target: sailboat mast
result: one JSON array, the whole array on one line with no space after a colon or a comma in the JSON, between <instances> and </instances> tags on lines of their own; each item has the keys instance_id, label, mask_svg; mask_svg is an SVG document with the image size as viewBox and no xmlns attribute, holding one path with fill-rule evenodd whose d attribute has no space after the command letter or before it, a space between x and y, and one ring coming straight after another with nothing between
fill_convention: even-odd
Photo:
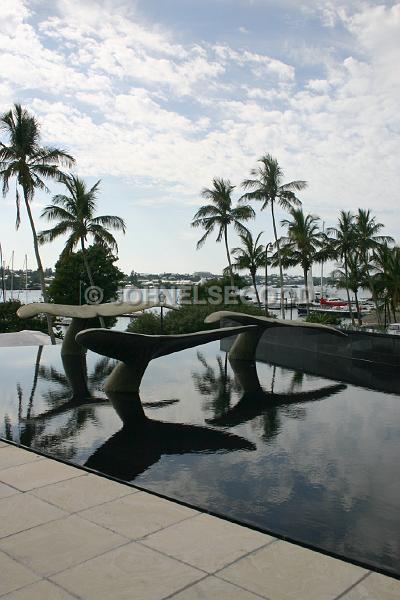
<instances>
[{"instance_id":1,"label":"sailboat mast","mask_svg":"<svg viewBox=\"0 0 400 600\"><path fill-rule=\"evenodd\" d=\"M3 298L3 302L7 301L6 300L5 280L4 273L4 269L3 256L1 242L0 245L0 255L1 275L1 281Z\"/></svg>"},{"instance_id":2,"label":"sailboat mast","mask_svg":"<svg viewBox=\"0 0 400 600\"><path fill-rule=\"evenodd\" d=\"M14 250L12 251L11 262L11 300L13 300L13 296L14 276Z\"/></svg>"},{"instance_id":3,"label":"sailboat mast","mask_svg":"<svg viewBox=\"0 0 400 600\"><path fill-rule=\"evenodd\" d=\"M324 261L321 261L321 272L320 291L320 298L323 298L323 275ZM322 232L325 233L325 221L323 221Z\"/></svg>"},{"instance_id":4,"label":"sailboat mast","mask_svg":"<svg viewBox=\"0 0 400 600\"><path fill-rule=\"evenodd\" d=\"M25 254L25 302L27 305L28 301L28 269L27 254Z\"/></svg>"}]
</instances>

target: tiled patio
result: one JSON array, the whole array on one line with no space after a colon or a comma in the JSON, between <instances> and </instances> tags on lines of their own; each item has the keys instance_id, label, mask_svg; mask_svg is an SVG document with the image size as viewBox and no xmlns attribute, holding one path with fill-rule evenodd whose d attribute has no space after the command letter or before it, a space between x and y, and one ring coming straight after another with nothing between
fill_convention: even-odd
<instances>
[{"instance_id":1,"label":"tiled patio","mask_svg":"<svg viewBox=\"0 0 400 600\"><path fill-rule=\"evenodd\" d=\"M275 600L396 600L400 597L400 582L352 565L199 512L158 497L40 456L0 441L0 597L9 600L69 600L78 598L90 600L140 600L170 598L181 600L217 599L222 600L250 600L260 598Z\"/></svg>"}]
</instances>

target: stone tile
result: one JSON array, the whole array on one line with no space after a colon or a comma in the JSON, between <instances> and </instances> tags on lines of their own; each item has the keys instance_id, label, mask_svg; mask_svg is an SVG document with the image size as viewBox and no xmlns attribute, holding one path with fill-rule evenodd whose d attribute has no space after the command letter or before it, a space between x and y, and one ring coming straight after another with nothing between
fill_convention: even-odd
<instances>
[{"instance_id":1,"label":"stone tile","mask_svg":"<svg viewBox=\"0 0 400 600\"><path fill-rule=\"evenodd\" d=\"M70 517L42 525L21 533L12 536L0 542L0 547L19 561L41 575L46 576L62 570L105 552L127 541L125 538L80 518L75 515Z\"/></svg>"},{"instance_id":2,"label":"stone tile","mask_svg":"<svg viewBox=\"0 0 400 600\"><path fill-rule=\"evenodd\" d=\"M275 600L332 600L364 576L367 571L351 564L317 553L283 541L279 541L265 548L259 550L221 571L217 575L222 578L268 598Z\"/></svg>"},{"instance_id":3,"label":"stone tile","mask_svg":"<svg viewBox=\"0 0 400 600\"><path fill-rule=\"evenodd\" d=\"M0 596L38 580L38 576L0 551Z\"/></svg>"},{"instance_id":4,"label":"stone tile","mask_svg":"<svg viewBox=\"0 0 400 600\"><path fill-rule=\"evenodd\" d=\"M76 477L84 476L84 472L71 466L55 461L45 459L36 462L17 466L0 471L0 480L5 483L13 486L22 491L26 491L43 486Z\"/></svg>"},{"instance_id":5,"label":"stone tile","mask_svg":"<svg viewBox=\"0 0 400 600\"><path fill-rule=\"evenodd\" d=\"M76 600L76 596L73 596L50 581L43 580L23 588L17 591L5 595L1 600Z\"/></svg>"},{"instance_id":6,"label":"stone tile","mask_svg":"<svg viewBox=\"0 0 400 600\"><path fill-rule=\"evenodd\" d=\"M147 537L142 543L211 573L221 568L252 550L256 549L273 540L270 536L231 523L205 514L201 514L191 519L182 522Z\"/></svg>"},{"instance_id":7,"label":"stone tile","mask_svg":"<svg viewBox=\"0 0 400 600\"><path fill-rule=\"evenodd\" d=\"M0 538L14 534L22 531L65 516L65 512L38 499L25 494L17 494L0 500Z\"/></svg>"},{"instance_id":8,"label":"stone tile","mask_svg":"<svg viewBox=\"0 0 400 600\"><path fill-rule=\"evenodd\" d=\"M130 494L137 493L136 489L107 479L99 476L89 474L84 476L61 482L40 488L32 491L34 495L60 507L61 508L70 512L77 512Z\"/></svg>"},{"instance_id":9,"label":"stone tile","mask_svg":"<svg viewBox=\"0 0 400 600\"><path fill-rule=\"evenodd\" d=\"M157 600L165 597L193 582L203 577L203 573L193 568L155 552L135 542L131 543L52 577L52 580L86 600L141 600Z\"/></svg>"},{"instance_id":10,"label":"stone tile","mask_svg":"<svg viewBox=\"0 0 400 600\"><path fill-rule=\"evenodd\" d=\"M9 444L5 442L3 442L0 438L0 448L9 447Z\"/></svg>"},{"instance_id":11,"label":"stone tile","mask_svg":"<svg viewBox=\"0 0 400 600\"><path fill-rule=\"evenodd\" d=\"M400 597L400 581L377 573L372 573L343 596L343 600L398 600Z\"/></svg>"},{"instance_id":12,"label":"stone tile","mask_svg":"<svg viewBox=\"0 0 400 600\"><path fill-rule=\"evenodd\" d=\"M83 517L91 521L109 528L132 539L137 539L157 530L198 514L198 512L183 506L144 492L137 493L79 513Z\"/></svg>"},{"instance_id":13,"label":"stone tile","mask_svg":"<svg viewBox=\"0 0 400 600\"><path fill-rule=\"evenodd\" d=\"M43 457L32 452L29 452L21 448L8 444L7 443L4 447L0 448L0 481L2 481L2 470L7 468L23 464L35 462L44 460Z\"/></svg>"},{"instance_id":14,"label":"stone tile","mask_svg":"<svg viewBox=\"0 0 400 600\"><path fill-rule=\"evenodd\" d=\"M71 595L56 585L46 580L43 580L6 595L1 600L76 600L76 597Z\"/></svg>"},{"instance_id":15,"label":"stone tile","mask_svg":"<svg viewBox=\"0 0 400 600\"><path fill-rule=\"evenodd\" d=\"M20 493L19 491L7 485L0 482L0 499L3 498L8 497L12 495Z\"/></svg>"},{"instance_id":16,"label":"stone tile","mask_svg":"<svg viewBox=\"0 0 400 600\"><path fill-rule=\"evenodd\" d=\"M203 600L207 599L224 600L256 600L260 597L248 592L231 584L213 576L209 576L179 593L171 597L175 600Z\"/></svg>"}]
</instances>

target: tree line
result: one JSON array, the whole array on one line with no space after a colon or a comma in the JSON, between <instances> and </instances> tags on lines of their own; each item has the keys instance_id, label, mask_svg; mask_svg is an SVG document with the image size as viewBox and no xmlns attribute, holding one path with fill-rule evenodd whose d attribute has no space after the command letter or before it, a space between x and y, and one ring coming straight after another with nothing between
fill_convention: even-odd
<instances>
[{"instance_id":1,"label":"tree line","mask_svg":"<svg viewBox=\"0 0 400 600\"><path fill-rule=\"evenodd\" d=\"M226 269L233 285L235 271L246 270L250 273L259 307L261 303L256 284L256 274L259 269L265 268L265 285L267 289L267 272L269 266L278 267L281 291L280 296L281 317L285 319L283 270L290 267L301 267L304 279L308 312L310 302L308 288L308 281L313 264L335 261L337 266L332 275L338 285L345 288L352 322L361 324L358 293L361 288L370 290L375 307L378 324L382 324L384 312L396 321L400 297L400 249L391 237L383 234L384 225L377 220L370 210L361 208L354 213L342 210L334 227L325 228L318 216L305 213L296 192L306 189L307 181L295 180L284 184L284 174L276 158L267 153L259 159L259 165L251 171L251 178L244 180L241 185L244 192L235 202L232 196L235 187L229 179L213 178L212 187L203 189L201 197L207 201L194 215L191 225L196 228L202 228L205 232L196 245L201 248L211 233L217 231L216 242L224 241L228 265ZM269 208L274 236L272 243L260 244L261 232L255 238L245 225L256 217L251 201L259 201L262 212ZM289 214L280 224L285 231L283 236L278 234L275 210L278 206ZM229 249L228 233L231 226L238 234L242 246ZM352 309L350 291L354 296L356 308ZM264 310L268 315L267 302Z\"/></svg>"},{"instance_id":2,"label":"tree line","mask_svg":"<svg viewBox=\"0 0 400 600\"><path fill-rule=\"evenodd\" d=\"M18 230L21 220L21 198L24 204L32 233L34 250L42 294L45 303L49 300L39 246L64 235L68 236L62 255L71 254L78 244L80 246L87 274L91 285L95 284L87 256L86 245L88 238L93 239L94 243L111 250L117 250L117 243L109 229L125 233L126 227L124 221L120 217L109 215L96 216L96 203L100 180L90 190L82 179L62 169L73 169L76 161L73 156L63 149L41 144L40 124L35 117L19 104L15 104L13 108L0 116L0 131L4 136L6 144L0 140L0 180L4 197L8 194L11 183L15 183L16 217L16 226ZM50 192L46 184L47 179L62 184L65 188L65 194L57 194L52 199L52 203L45 207L40 216L55 224L52 228L41 232L37 231L31 208L31 204L37 191ZM54 345L55 341L51 317L47 315L48 332Z\"/></svg>"}]
</instances>

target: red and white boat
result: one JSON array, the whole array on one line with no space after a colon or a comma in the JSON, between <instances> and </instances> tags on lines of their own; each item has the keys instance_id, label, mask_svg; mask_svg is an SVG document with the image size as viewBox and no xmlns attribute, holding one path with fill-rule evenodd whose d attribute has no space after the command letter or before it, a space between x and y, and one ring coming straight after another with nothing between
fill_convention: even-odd
<instances>
[{"instance_id":1,"label":"red and white boat","mask_svg":"<svg viewBox=\"0 0 400 600\"><path fill-rule=\"evenodd\" d=\"M321 306L328 307L343 307L348 306L348 302L340 299L338 298L329 298L329 299L322 297L319 302Z\"/></svg>"}]
</instances>

